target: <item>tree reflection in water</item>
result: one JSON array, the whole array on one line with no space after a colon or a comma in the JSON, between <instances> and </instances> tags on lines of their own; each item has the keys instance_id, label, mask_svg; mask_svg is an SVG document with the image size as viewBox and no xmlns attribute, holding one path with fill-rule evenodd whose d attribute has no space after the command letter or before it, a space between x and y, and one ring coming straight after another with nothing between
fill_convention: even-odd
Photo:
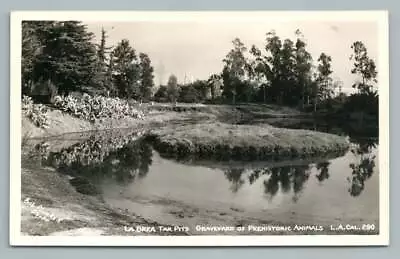
<instances>
[{"instance_id":1,"label":"tree reflection in water","mask_svg":"<svg viewBox=\"0 0 400 259\"><path fill-rule=\"evenodd\" d=\"M304 183L308 180L310 173L310 165L301 165L299 166L287 166L277 167L258 169L253 170L248 176L249 185L257 181L260 177L264 175L269 175L268 179L264 180L263 184L264 188L264 192L269 198L273 198L278 192L281 189L282 192L286 193L293 190L294 195L293 200L296 201L304 186ZM232 183L231 189L235 194L246 181L241 177L245 171L242 167L241 169L231 169L225 171L225 175L228 181Z\"/></svg>"},{"instance_id":2,"label":"tree reflection in water","mask_svg":"<svg viewBox=\"0 0 400 259\"><path fill-rule=\"evenodd\" d=\"M350 195L355 197L361 194L365 187L365 181L369 179L373 175L374 169L376 165L375 162L376 156L372 152L373 149L376 148L377 140L369 138L361 138L359 139L350 139L354 143L358 143L350 150L354 155L358 161L356 163L352 163L348 166L352 169L352 173L348 180L351 184L349 191Z\"/></svg>"},{"instance_id":3,"label":"tree reflection in water","mask_svg":"<svg viewBox=\"0 0 400 259\"><path fill-rule=\"evenodd\" d=\"M232 183L231 188L230 188L234 194L235 193L236 193L245 182L242 178L242 174L243 174L245 170L243 169L239 169L233 168L224 172L225 177Z\"/></svg>"},{"instance_id":4,"label":"tree reflection in water","mask_svg":"<svg viewBox=\"0 0 400 259\"><path fill-rule=\"evenodd\" d=\"M247 179L250 185L254 184L260 177L265 176L269 177L263 181L263 188L266 196L271 199L280 191L284 193L293 192L293 201L297 202L305 185L309 178L312 169L315 168L317 181L321 183L329 179L330 175L329 170L331 163L330 161L323 161L314 164L302 165L291 165L261 168L250 170ZM349 192L351 196L357 196L361 194L365 186L365 181L369 179L373 174L375 166L375 162L376 156L371 153L376 147L377 139L366 138L356 139L350 139L354 146L351 151L355 157L357 162L352 161L349 165L351 175L348 179L350 183ZM232 182L231 190L236 193L245 183L246 178L242 176L246 172L245 168L225 170L225 175L228 181Z\"/></svg>"},{"instance_id":5,"label":"tree reflection in water","mask_svg":"<svg viewBox=\"0 0 400 259\"><path fill-rule=\"evenodd\" d=\"M296 166L294 169L293 184L293 188L294 194L293 201L297 201L303 189L305 182L309 179L310 171L310 166L308 165L304 166Z\"/></svg>"},{"instance_id":6,"label":"tree reflection in water","mask_svg":"<svg viewBox=\"0 0 400 259\"><path fill-rule=\"evenodd\" d=\"M329 168L330 162L326 161L315 164L316 165L316 169L320 172L318 173L320 174L316 175L316 179L317 178L319 182L322 182L329 178Z\"/></svg>"},{"instance_id":7,"label":"tree reflection in water","mask_svg":"<svg viewBox=\"0 0 400 259\"><path fill-rule=\"evenodd\" d=\"M298 129L309 129L341 135L350 137L350 142L355 145L351 150L357 161L349 164L351 171L351 176L347 179L350 183L349 191L350 195L355 197L360 195L363 191L365 187L365 182L372 176L376 165L375 162L376 156L372 154L373 150L377 147L379 133L379 129L377 121L372 121L368 123L351 122L325 121L297 121L283 120L285 121L269 122L269 123L275 126ZM316 176L319 182L323 182L329 178L329 162L317 163L316 168L319 173Z\"/></svg>"}]
</instances>

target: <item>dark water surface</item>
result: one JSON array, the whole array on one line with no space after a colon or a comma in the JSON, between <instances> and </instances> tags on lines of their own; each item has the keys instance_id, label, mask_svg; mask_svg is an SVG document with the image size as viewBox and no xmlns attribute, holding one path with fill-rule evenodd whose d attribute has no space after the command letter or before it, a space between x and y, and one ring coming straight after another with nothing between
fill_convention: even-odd
<instances>
[{"instance_id":1,"label":"dark water surface","mask_svg":"<svg viewBox=\"0 0 400 259\"><path fill-rule=\"evenodd\" d=\"M106 203L112 207L122 209L165 224L190 226L193 230L197 224L209 225L278 224L318 224L326 226L344 224L373 224L378 230L379 212L379 172L378 141L375 134L356 136L353 131L350 135L352 146L348 152L340 157L275 162L271 161L222 163L207 161L193 161L183 163L163 158L146 141L142 140L137 132L131 133L115 134L95 134L71 144L72 136L68 137L69 144L65 144L62 140L54 141L46 140L39 149L48 150L42 153L43 165L56 167L61 173L66 173L73 177L71 183L77 186L77 190L92 195L101 195Z\"/></svg>"}]
</instances>

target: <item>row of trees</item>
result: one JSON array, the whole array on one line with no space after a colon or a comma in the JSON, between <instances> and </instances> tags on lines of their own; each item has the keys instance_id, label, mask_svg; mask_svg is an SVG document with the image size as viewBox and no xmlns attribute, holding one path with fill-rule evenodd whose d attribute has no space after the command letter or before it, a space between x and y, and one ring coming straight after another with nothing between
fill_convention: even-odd
<instances>
[{"instance_id":1,"label":"row of trees","mask_svg":"<svg viewBox=\"0 0 400 259\"><path fill-rule=\"evenodd\" d=\"M222 101L230 103L243 102L256 102L273 103L303 108L313 106L313 110L334 98L334 90L338 86L332 79L332 59L327 53L321 53L315 62L307 48L306 40L298 29L295 33L295 39L282 39L273 31L266 34L265 42L261 49L254 45L249 48L238 38L233 40L233 47L223 60L223 68L220 73L212 75L206 80L199 80L186 84L178 84L177 76L171 75L166 86L161 86L154 94L154 71L148 54L137 52L125 38L115 46L107 46L107 32L102 30L100 42L96 43L93 34L88 31L85 25L77 21L23 21L22 26L22 94L47 97L57 94L66 95L75 91L94 93L146 101L150 100L174 102L203 102L207 100ZM359 76L360 80L353 85L360 95L374 95L373 86L376 82L377 71L374 61L369 58L365 45L359 41L352 43L353 54L350 58L355 64L350 72ZM362 103L364 99L357 101Z\"/></svg>"},{"instance_id":2,"label":"row of trees","mask_svg":"<svg viewBox=\"0 0 400 259\"><path fill-rule=\"evenodd\" d=\"M249 50L239 38L233 40L233 47L223 60L224 66L221 75L223 82L223 96L233 103L240 101L262 101L293 106L298 105L304 108L306 104L313 103L316 110L318 103L331 99L338 82L333 82L332 76L332 57L325 53L320 53L315 66L312 56L307 50L307 44L301 32L298 29L295 33L297 40L282 39L273 31L266 34L265 44L261 50L253 44ZM377 73L374 61L368 57L367 49L361 41L357 41L352 44L353 54L350 58L354 63L351 73L358 75L362 80L353 85L360 94L371 93L376 79Z\"/></svg>"},{"instance_id":3,"label":"row of trees","mask_svg":"<svg viewBox=\"0 0 400 259\"><path fill-rule=\"evenodd\" d=\"M56 93L63 95L76 91L91 92L95 94L106 94L112 96L149 100L152 96L152 90L154 86L154 72L149 56L144 53L139 53L130 45L129 41L124 39L114 47L108 47L106 43L106 31L102 29L100 44L95 44L93 33L88 32L85 25L76 21L23 21L22 26L22 93L28 95L50 96Z\"/></svg>"},{"instance_id":4,"label":"row of trees","mask_svg":"<svg viewBox=\"0 0 400 259\"><path fill-rule=\"evenodd\" d=\"M335 98L341 101L345 97L342 93L335 97L335 89L341 91L340 82L335 82L332 78L332 57L325 53L321 53L315 63L311 55L308 51L306 42L301 32L298 29L295 33L297 40L286 39L282 40L274 31L267 33L264 48L260 49L253 45L249 50L239 38L233 40L233 47L228 53L223 61L224 65L221 73L212 75L206 80L200 80L187 84L179 85L175 76L171 76L166 86L161 86L154 96L155 101L178 102L202 102L206 100L220 100L231 103L242 102L260 102L281 104L303 108L312 106L313 110L332 102ZM353 53L350 58L354 63L351 73L359 76L360 80L353 84L353 88L359 89L356 95L344 99L352 101L345 107L357 109L363 103L377 103L376 93L373 89L377 74L376 67L374 61L368 57L367 49L362 42L356 41L351 46ZM373 111L377 108L373 105Z\"/></svg>"}]
</instances>

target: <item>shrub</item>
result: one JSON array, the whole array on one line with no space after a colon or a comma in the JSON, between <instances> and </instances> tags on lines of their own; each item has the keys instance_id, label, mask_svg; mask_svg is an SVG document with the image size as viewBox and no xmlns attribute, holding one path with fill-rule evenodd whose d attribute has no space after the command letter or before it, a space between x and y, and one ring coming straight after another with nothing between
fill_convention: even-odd
<instances>
[{"instance_id":1,"label":"shrub","mask_svg":"<svg viewBox=\"0 0 400 259\"><path fill-rule=\"evenodd\" d=\"M81 98L77 98L72 96L68 96L64 97L58 96L55 97L54 105L58 108L75 116L93 122L98 119L107 118L112 118L119 119L127 117L139 118L140 120L143 116L143 112L135 108L131 105L125 100L117 98L112 98L101 96L92 96L85 94Z\"/></svg>"},{"instance_id":2,"label":"shrub","mask_svg":"<svg viewBox=\"0 0 400 259\"><path fill-rule=\"evenodd\" d=\"M169 101L168 96L168 90L166 86L160 86L157 91L154 95L154 100L158 102L167 102Z\"/></svg>"},{"instance_id":3,"label":"shrub","mask_svg":"<svg viewBox=\"0 0 400 259\"><path fill-rule=\"evenodd\" d=\"M187 85L189 86L182 87L178 99L179 102L190 103L194 103L199 102L199 101L201 97L199 93L197 91L192 85Z\"/></svg>"},{"instance_id":4,"label":"shrub","mask_svg":"<svg viewBox=\"0 0 400 259\"><path fill-rule=\"evenodd\" d=\"M23 114L27 117L33 122L35 126L44 128L48 128L49 126L49 122L47 114L47 108L45 105L41 104L34 104L32 98L24 95L22 100L22 104L21 109Z\"/></svg>"}]
</instances>

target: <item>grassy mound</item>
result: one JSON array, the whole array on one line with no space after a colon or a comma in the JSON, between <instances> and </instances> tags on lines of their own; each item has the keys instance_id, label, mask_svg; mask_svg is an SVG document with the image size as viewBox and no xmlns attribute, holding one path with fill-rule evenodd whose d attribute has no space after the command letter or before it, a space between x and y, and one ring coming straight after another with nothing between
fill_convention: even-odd
<instances>
[{"instance_id":1,"label":"grassy mound","mask_svg":"<svg viewBox=\"0 0 400 259\"><path fill-rule=\"evenodd\" d=\"M151 131L147 137L154 143L154 148L164 156L179 158L195 157L200 158L223 160L263 160L270 159L279 160L288 158L321 156L330 153L345 151L349 145L348 141L344 138L336 135L306 130L298 130L278 128L268 125L235 125L220 123L204 123L202 124L184 125L173 127L165 127Z\"/></svg>"}]
</instances>

